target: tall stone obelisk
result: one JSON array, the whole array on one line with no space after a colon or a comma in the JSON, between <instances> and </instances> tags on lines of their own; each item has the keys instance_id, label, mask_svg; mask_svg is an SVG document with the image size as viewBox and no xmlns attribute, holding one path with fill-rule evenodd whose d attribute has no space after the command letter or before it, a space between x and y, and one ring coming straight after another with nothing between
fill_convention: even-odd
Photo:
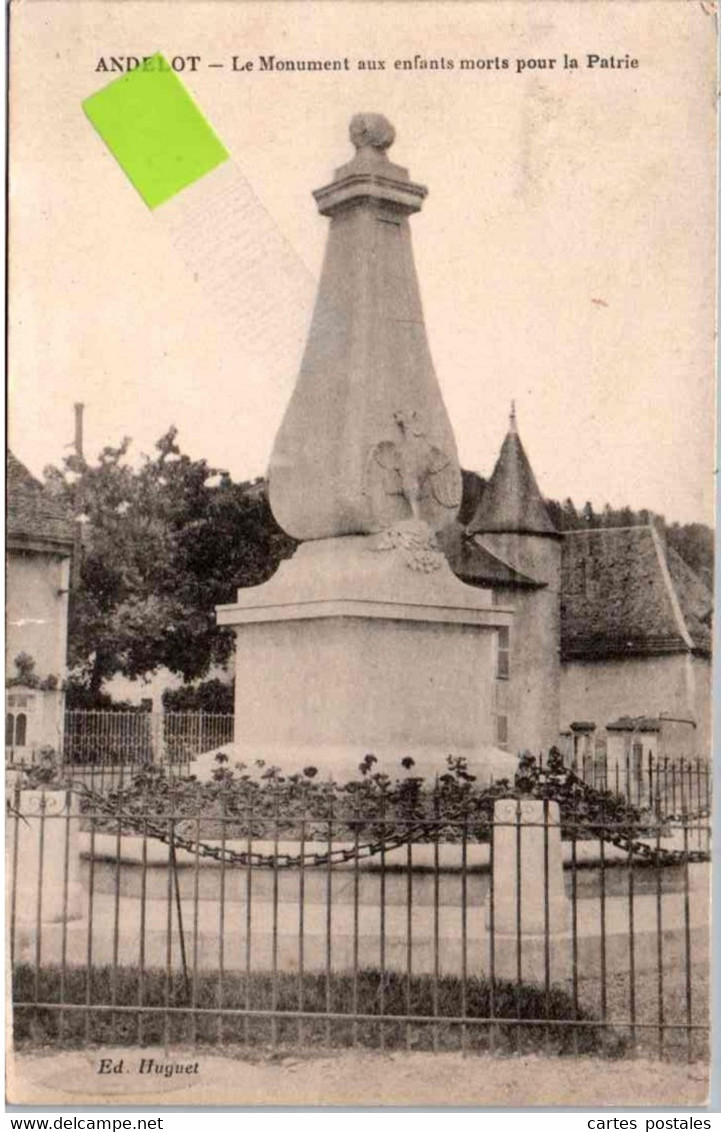
<instances>
[{"instance_id":1,"label":"tall stone obelisk","mask_svg":"<svg viewBox=\"0 0 721 1132\"><path fill-rule=\"evenodd\" d=\"M391 774L408 755L422 774L442 770L446 754L467 756L478 772L510 773L516 760L493 748L496 628L510 624L511 612L493 607L490 592L463 584L452 573L435 540L435 532L453 520L461 498L461 478L454 439L430 355L412 252L408 216L420 210L427 189L410 181L407 170L390 162L386 153L394 139L394 128L379 114L359 114L351 120L350 135L357 153L315 197L320 213L331 218L330 231L316 305L298 380L275 443L269 469L270 505L279 524L303 544L266 584L239 590L236 605L218 607L218 622L236 628L236 747L241 756L265 758L291 771L311 765L342 778L356 774L359 761L371 752Z\"/></svg>"}]
</instances>

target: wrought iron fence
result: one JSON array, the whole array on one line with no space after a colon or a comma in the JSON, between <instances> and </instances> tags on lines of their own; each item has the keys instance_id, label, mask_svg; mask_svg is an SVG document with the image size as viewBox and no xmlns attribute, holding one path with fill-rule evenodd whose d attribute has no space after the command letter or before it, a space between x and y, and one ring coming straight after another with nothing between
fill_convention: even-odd
<instances>
[{"instance_id":1,"label":"wrought iron fence","mask_svg":"<svg viewBox=\"0 0 721 1132\"><path fill-rule=\"evenodd\" d=\"M472 792L451 806L437 783L410 816L399 803L330 785L312 796L267 787L234 797L219 787L211 811L178 794L171 779L166 790L118 801L82 786L66 791L14 791L9 822L10 934L16 1043L58 1044L324 1043L329 1045L442 1049L642 1053L693 1059L707 1056L710 821L686 805L669 817L602 807L590 816L581 790L574 805Z\"/></svg>"},{"instance_id":2,"label":"wrought iron fence","mask_svg":"<svg viewBox=\"0 0 721 1132\"><path fill-rule=\"evenodd\" d=\"M233 741L234 716L230 714L196 712L100 711L72 710L65 713L63 748L63 762L75 766L103 768L135 767L146 764L168 762L178 765L188 764L194 757Z\"/></svg>"},{"instance_id":3,"label":"wrought iron fence","mask_svg":"<svg viewBox=\"0 0 721 1132\"><path fill-rule=\"evenodd\" d=\"M632 752L627 752L619 759L609 758L604 751L601 757L593 753L586 753L575 761L567 759L568 764L579 777L595 790L606 791L625 799L632 805L643 808L651 808L661 816L669 816L700 813L708 815L710 811L713 773L711 763L701 758L661 756L648 752L645 757L635 757ZM542 754L538 756L541 767L545 764L546 757Z\"/></svg>"}]
</instances>

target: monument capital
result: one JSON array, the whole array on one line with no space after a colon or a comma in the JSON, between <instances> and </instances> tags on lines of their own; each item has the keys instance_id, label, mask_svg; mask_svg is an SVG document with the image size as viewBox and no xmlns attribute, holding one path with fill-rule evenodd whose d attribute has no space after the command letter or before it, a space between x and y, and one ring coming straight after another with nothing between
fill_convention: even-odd
<instances>
[{"instance_id":1,"label":"monument capital","mask_svg":"<svg viewBox=\"0 0 721 1132\"><path fill-rule=\"evenodd\" d=\"M352 117L349 127L349 137L356 150L355 157L335 171L334 180L313 193L321 215L332 216L340 209L372 203L381 208L386 207L397 214L409 215L420 210L428 190L422 185L411 182L407 169L389 161L387 151L395 140L395 129L386 117L377 113L359 113Z\"/></svg>"},{"instance_id":2,"label":"monument capital","mask_svg":"<svg viewBox=\"0 0 721 1132\"><path fill-rule=\"evenodd\" d=\"M360 113L353 116L350 123L349 130L350 139L357 150L369 146L384 153L393 143L395 139L395 130L393 126L385 116L375 113Z\"/></svg>"}]
</instances>

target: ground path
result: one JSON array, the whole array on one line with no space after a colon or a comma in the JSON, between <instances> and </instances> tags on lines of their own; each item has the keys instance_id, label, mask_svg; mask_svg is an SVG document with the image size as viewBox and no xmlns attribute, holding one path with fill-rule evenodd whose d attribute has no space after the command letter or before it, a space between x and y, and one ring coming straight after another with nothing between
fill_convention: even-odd
<instances>
[{"instance_id":1,"label":"ground path","mask_svg":"<svg viewBox=\"0 0 721 1132\"><path fill-rule=\"evenodd\" d=\"M171 1051L171 1064L198 1065L197 1072L164 1076L138 1073L141 1058L154 1059L154 1065L166 1064L162 1049L97 1049L62 1052L44 1050L8 1059L8 1103L69 1106L110 1104L165 1105L319 1105L492 1106L569 1105L575 1107L703 1106L707 1092L706 1065L639 1060L603 1060L586 1058L494 1057L453 1053L325 1053L313 1057L288 1051L251 1058L185 1050ZM101 1057L116 1065L123 1058L122 1073L98 1074Z\"/></svg>"}]
</instances>

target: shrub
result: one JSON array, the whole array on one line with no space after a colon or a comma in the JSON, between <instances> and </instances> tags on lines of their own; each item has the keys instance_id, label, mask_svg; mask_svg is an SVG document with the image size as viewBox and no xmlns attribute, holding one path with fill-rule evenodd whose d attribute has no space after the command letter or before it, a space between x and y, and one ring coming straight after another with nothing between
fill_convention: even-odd
<instances>
[{"instance_id":1,"label":"shrub","mask_svg":"<svg viewBox=\"0 0 721 1132\"><path fill-rule=\"evenodd\" d=\"M143 973L142 1002L158 1010L144 1014L134 1010L68 1011L61 1023L60 1012L27 1005L15 1009L14 1032L18 1046L47 1043L75 1046L91 1043L127 1046L163 1044L166 1034L172 1044L224 1044L244 1042L251 1046L267 1045L274 1029L278 1043L329 1044L342 1047L357 1044L370 1048L456 1049L495 1050L499 1052L593 1053L617 1056L625 1052L629 1042L582 1007L576 1009L570 995L563 988L514 983L471 976L464 982L456 976L441 976L436 985L429 975L406 976L371 968L352 973L306 974L301 981L298 974L254 972L249 976L226 973L221 986L217 972L199 974L193 991L177 972L168 979L163 971L150 970ZM140 1000L140 980L138 968L93 968L90 983L91 1002L136 1008ZM14 970L14 1003L31 1003L35 993L35 967L23 964ZM84 970L73 969L65 972L64 1002L84 1005L88 988ZM38 1000L51 1003L60 1001L60 970L47 966L39 971ZM319 1018L251 1018L218 1012L224 1008L308 1013ZM384 1020L324 1019L326 1010L342 1014L380 1015L382 1002ZM193 1016L190 1009L169 1016L162 1007L190 1008L192 994L197 1007L213 1013ZM393 1016L409 1014L431 1019L437 1011L437 1021L395 1021ZM465 991L467 1025L451 1020L462 1017Z\"/></svg>"},{"instance_id":2,"label":"shrub","mask_svg":"<svg viewBox=\"0 0 721 1132\"><path fill-rule=\"evenodd\" d=\"M193 686L185 686L174 690L169 688L163 692L162 699L164 710L168 712L203 712L211 714L234 714L234 681L229 683L216 679L210 679Z\"/></svg>"},{"instance_id":3,"label":"shrub","mask_svg":"<svg viewBox=\"0 0 721 1132\"><path fill-rule=\"evenodd\" d=\"M411 774L393 780L375 769L377 759L369 753L359 766L359 778L341 784L321 779L312 765L300 773L286 775L259 759L251 768L242 763L230 768L227 754L218 753L212 780L200 783L194 776L169 775L163 765L144 766L127 786L116 788L104 798L87 798L85 810L104 813L115 831L119 821L126 832L139 832L148 824L148 832L168 836L170 817L178 838L195 838L199 819L202 839L273 839L324 841L351 841L374 842L411 835L414 841L485 842L490 839L495 803L500 798L531 797L559 802L562 836L597 839L610 829L622 829L636 837L655 828L653 816L634 808L618 796L591 788L566 769L558 756L552 754L544 768L530 756L522 756L514 785L504 778L486 787L478 786L464 759L448 755L446 772L433 782Z\"/></svg>"}]
</instances>

